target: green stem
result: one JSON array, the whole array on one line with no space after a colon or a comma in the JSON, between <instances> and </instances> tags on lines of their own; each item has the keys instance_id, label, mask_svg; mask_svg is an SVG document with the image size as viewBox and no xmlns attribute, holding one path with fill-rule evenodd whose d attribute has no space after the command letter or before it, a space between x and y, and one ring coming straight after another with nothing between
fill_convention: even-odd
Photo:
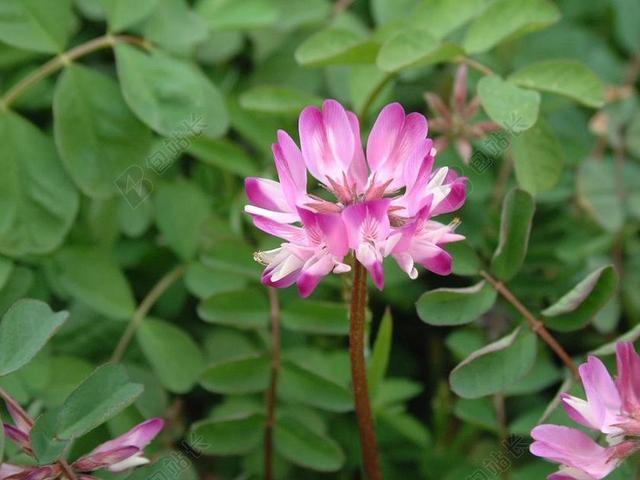
<instances>
[{"instance_id":1,"label":"green stem","mask_svg":"<svg viewBox=\"0 0 640 480\"><path fill-rule=\"evenodd\" d=\"M273 465L273 431L275 423L277 398L277 383L281 360L280 349L281 345L280 330L280 310L278 297L276 289L270 287L268 290L270 305L271 331L272 347L271 378L266 397L267 405L267 422L265 431L264 452L264 476L265 480L271 480L274 478Z\"/></svg>"},{"instance_id":2,"label":"green stem","mask_svg":"<svg viewBox=\"0 0 640 480\"><path fill-rule=\"evenodd\" d=\"M365 327L367 295L367 271L359 261L354 260L354 278L350 311L350 329L349 338L352 381L354 393L355 409L357 420L364 468L367 480L382 480L374 425L369 398L366 372L365 353Z\"/></svg>"},{"instance_id":3,"label":"green stem","mask_svg":"<svg viewBox=\"0 0 640 480\"><path fill-rule=\"evenodd\" d=\"M491 75L495 75L495 72L489 67L478 61L466 56L460 56L455 59L456 62L465 64L474 69L487 76Z\"/></svg>"},{"instance_id":4,"label":"green stem","mask_svg":"<svg viewBox=\"0 0 640 480\"><path fill-rule=\"evenodd\" d=\"M77 59L94 52L102 49L112 47L117 43L124 43L133 44L148 49L150 46L147 41L141 38L127 35L115 35L108 34L89 41L60 54L49 61L18 82L11 88L6 93L0 102L0 110L7 110L17 98L35 84Z\"/></svg>"},{"instance_id":5,"label":"green stem","mask_svg":"<svg viewBox=\"0 0 640 480\"><path fill-rule=\"evenodd\" d=\"M138 328L153 306L166 290L184 274L185 267L181 265L166 274L149 292L139 305L121 338L112 356L111 361L116 363L121 361L126 351Z\"/></svg>"}]
</instances>

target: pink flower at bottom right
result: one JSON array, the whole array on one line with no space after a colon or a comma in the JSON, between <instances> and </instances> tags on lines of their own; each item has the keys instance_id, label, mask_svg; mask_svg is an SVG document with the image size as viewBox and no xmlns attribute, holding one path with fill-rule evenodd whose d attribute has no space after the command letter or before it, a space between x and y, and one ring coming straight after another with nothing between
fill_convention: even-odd
<instances>
[{"instance_id":1,"label":"pink flower at bottom right","mask_svg":"<svg viewBox=\"0 0 640 480\"><path fill-rule=\"evenodd\" d=\"M630 342L619 342L616 347L618 376L616 380L612 378L601 360L593 356L589 357L587 362L578 367L587 399L582 399L566 394L562 395L563 406L570 417L579 424L604 434L606 439L606 446L601 445L582 431L568 427L548 424L535 427L531 434L534 440L530 448L532 454L560 464L560 470L549 476L547 480L599 480L608 476L627 457L640 448L640 357Z\"/></svg>"}]
</instances>

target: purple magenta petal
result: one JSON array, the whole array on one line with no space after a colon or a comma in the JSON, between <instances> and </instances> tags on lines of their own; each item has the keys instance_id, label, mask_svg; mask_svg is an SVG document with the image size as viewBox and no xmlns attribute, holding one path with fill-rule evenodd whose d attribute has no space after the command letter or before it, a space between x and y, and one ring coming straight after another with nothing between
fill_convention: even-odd
<instances>
[{"instance_id":1,"label":"purple magenta petal","mask_svg":"<svg viewBox=\"0 0 640 480\"><path fill-rule=\"evenodd\" d=\"M617 353L617 361L618 375L617 384L624 408L627 413L631 413L640 410L640 357L636 352L632 343L628 342L619 342L616 347Z\"/></svg>"},{"instance_id":2,"label":"purple magenta petal","mask_svg":"<svg viewBox=\"0 0 640 480\"><path fill-rule=\"evenodd\" d=\"M164 420L159 418L155 418L146 421L133 428L129 431L113 440L104 443L92 451L92 454L104 452L125 447L136 447L142 450L157 436L164 427Z\"/></svg>"},{"instance_id":3,"label":"purple magenta petal","mask_svg":"<svg viewBox=\"0 0 640 480\"><path fill-rule=\"evenodd\" d=\"M85 456L74 462L73 466L77 471L84 472L92 472L121 462L141 452L140 448L133 446L127 446L99 452L95 452Z\"/></svg>"}]
</instances>

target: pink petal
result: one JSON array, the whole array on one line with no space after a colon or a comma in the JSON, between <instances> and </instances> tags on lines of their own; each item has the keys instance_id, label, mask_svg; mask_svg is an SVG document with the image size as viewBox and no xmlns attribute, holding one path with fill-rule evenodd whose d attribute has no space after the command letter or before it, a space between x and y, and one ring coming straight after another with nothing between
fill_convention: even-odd
<instances>
[{"instance_id":1,"label":"pink petal","mask_svg":"<svg viewBox=\"0 0 640 480\"><path fill-rule=\"evenodd\" d=\"M302 268L307 260L312 257L313 253L311 249L299 246L290 243L284 244L280 248L267 252L261 252L260 254L264 261L268 264L262 275L262 283L269 286L280 288L289 286L296 282L300 274Z\"/></svg>"},{"instance_id":2,"label":"pink petal","mask_svg":"<svg viewBox=\"0 0 640 480\"><path fill-rule=\"evenodd\" d=\"M272 219L257 215L252 215L254 225L261 230L271 235L287 240L291 242L300 243L304 241L304 232L302 228L272 220Z\"/></svg>"},{"instance_id":3,"label":"pink petal","mask_svg":"<svg viewBox=\"0 0 640 480\"><path fill-rule=\"evenodd\" d=\"M121 462L141 452L140 448L133 446L125 446L98 452L96 451L77 460L73 465L75 469L81 472L92 472Z\"/></svg>"},{"instance_id":4,"label":"pink petal","mask_svg":"<svg viewBox=\"0 0 640 480\"><path fill-rule=\"evenodd\" d=\"M335 180L342 180L343 174L347 173L354 155L354 141L352 129L347 113L341 105L334 100L325 100L322 111L316 107L307 107L302 111L299 121L299 131L303 157L307 167L314 177L326 184L328 176Z\"/></svg>"},{"instance_id":5,"label":"pink petal","mask_svg":"<svg viewBox=\"0 0 640 480\"><path fill-rule=\"evenodd\" d=\"M385 107L379 115L371 131L367 144L367 161L377 181L382 184L391 180L388 190L393 191L401 187L403 183L401 177L405 164L418 148L424 147L424 142L427 132L427 122L425 117L418 113L411 113L405 117L404 110L400 104L394 103Z\"/></svg>"},{"instance_id":6,"label":"pink petal","mask_svg":"<svg viewBox=\"0 0 640 480\"><path fill-rule=\"evenodd\" d=\"M24 450L31 451L30 440L29 434L24 432L17 428L13 426L8 424L4 424L4 432L6 436L18 445Z\"/></svg>"},{"instance_id":7,"label":"pink petal","mask_svg":"<svg viewBox=\"0 0 640 480\"><path fill-rule=\"evenodd\" d=\"M299 208L298 212L303 223L304 229L311 243L321 246L326 245L331 253L341 259L347 254L349 249L347 231L340 215L336 213L316 213L307 209Z\"/></svg>"},{"instance_id":8,"label":"pink petal","mask_svg":"<svg viewBox=\"0 0 640 480\"><path fill-rule=\"evenodd\" d=\"M455 171L450 168L445 183L450 191L431 212L432 216L454 212L462 207L466 199L467 185L468 179L465 177L458 177Z\"/></svg>"},{"instance_id":9,"label":"pink petal","mask_svg":"<svg viewBox=\"0 0 640 480\"><path fill-rule=\"evenodd\" d=\"M414 249L414 260L428 270L442 276L450 275L452 270L452 257L446 251L435 245L422 245Z\"/></svg>"},{"instance_id":10,"label":"pink petal","mask_svg":"<svg viewBox=\"0 0 640 480\"><path fill-rule=\"evenodd\" d=\"M299 220L295 210L290 207L280 184L274 181L266 179L253 177L249 177L245 179L245 188L246 194L251 204L245 207L245 211L251 214L264 216L284 223L292 223Z\"/></svg>"},{"instance_id":11,"label":"pink petal","mask_svg":"<svg viewBox=\"0 0 640 480\"><path fill-rule=\"evenodd\" d=\"M11 476L15 475L22 472L27 470L23 467L16 466L11 464L4 463L0 465L0 480L4 480Z\"/></svg>"},{"instance_id":12,"label":"pink petal","mask_svg":"<svg viewBox=\"0 0 640 480\"><path fill-rule=\"evenodd\" d=\"M595 415L594 420L600 423L596 428L606 433L612 433L620 430L616 428L611 429L612 424L618 423L618 416L621 411L622 406L619 394L614 382L603 363L597 357L589 356L587 363L580 365L579 370L588 401L592 408Z\"/></svg>"},{"instance_id":13,"label":"pink petal","mask_svg":"<svg viewBox=\"0 0 640 480\"><path fill-rule=\"evenodd\" d=\"M306 172L302 155L295 143L287 133L281 130L278 133L278 143L273 145L272 149L279 178L281 187L290 209L294 209L297 204L302 202L306 195Z\"/></svg>"},{"instance_id":14,"label":"pink petal","mask_svg":"<svg viewBox=\"0 0 640 480\"><path fill-rule=\"evenodd\" d=\"M113 440L104 443L92 451L91 454L106 452L124 447L135 447L141 450L145 448L161 431L164 427L164 420L159 418L155 418L146 421L136 426L129 431Z\"/></svg>"},{"instance_id":15,"label":"pink petal","mask_svg":"<svg viewBox=\"0 0 640 480\"><path fill-rule=\"evenodd\" d=\"M547 477L547 480L580 480L580 477L575 476L571 476L561 472L556 472L558 473L554 473ZM586 476L587 474L583 472L580 472L581 474Z\"/></svg>"},{"instance_id":16,"label":"pink petal","mask_svg":"<svg viewBox=\"0 0 640 480\"><path fill-rule=\"evenodd\" d=\"M304 298L309 297L313 292L323 277L329 274L333 270L335 263L330 255L324 255L320 257L312 259L303 267L301 274L297 282L300 295Z\"/></svg>"},{"instance_id":17,"label":"pink petal","mask_svg":"<svg viewBox=\"0 0 640 480\"><path fill-rule=\"evenodd\" d=\"M354 156L347 176L350 182L355 184L357 193L363 193L366 187L368 179L368 169L360 134L360 128L358 119L355 113L347 110L347 114L351 127L354 140Z\"/></svg>"},{"instance_id":18,"label":"pink petal","mask_svg":"<svg viewBox=\"0 0 640 480\"><path fill-rule=\"evenodd\" d=\"M356 249L364 239L364 235L373 236L375 240L382 242L386 240L390 232L390 226L388 216L388 211L391 199L386 198L367 202L359 203L351 205L343 210L342 215L347 231L350 247Z\"/></svg>"},{"instance_id":19,"label":"pink petal","mask_svg":"<svg viewBox=\"0 0 640 480\"><path fill-rule=\"evenodd\" d=\"M26 420L18 409L18 406L11 403L15 400L5 402L7 409L9 413L12 418L15 425L19 430L27 434L29 434L33 425Z\"/></svg>"},{"instance_id":20,"label":"pink petal","mask_svg":"<svg viewBox=\"0 0 640 480\"><path fill-rule=\"evenodd\" d=\"M636 352L633 344L629 342L619 342L616 347L617 353L617 363L618 375L617 384L623 403L623 407L627 413L632 413L640 410L640 357Z\"/></svg>"},{"instance_id":21,"label":"pink petal","mask_svg":"<svg viewBox=\"0 0 640 480\"><path fill-rule=\"evenodd\" d=\"M597 479L605 478L616 466L616 461L609 461L610 455L609 451L599 445L591 438L581 431L568 427L556 425L541 425L533 429L531 434L535 441L530 447L531 454L571 467L583 470Z\"/></svg>"}]
</instances>

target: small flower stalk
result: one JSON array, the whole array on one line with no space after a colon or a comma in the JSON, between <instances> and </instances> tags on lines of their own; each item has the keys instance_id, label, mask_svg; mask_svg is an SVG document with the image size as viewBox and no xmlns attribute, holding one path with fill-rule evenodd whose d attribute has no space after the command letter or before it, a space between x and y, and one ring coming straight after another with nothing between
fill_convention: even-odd
<instances>
[{"instance_id":1,"label":"small flower stalk","mask_svg":"<svg viewBox=\"0 0 640 480\"><path fill-rule=\"evenodd\" d=\"M101 444L92 451L73 462L70 466L62 463L40 466L21 466L4 463L0 465L0 480L53 480L59 478L65 478L72 474L79 480L98 480L91 473L101 470L105 470L115 473L124 472L149 463L148 459L144 457L144 448L149 445L164 427L164 420L155 417L138 425L126 433L114 439ZM7 408L14 424L4 423L4 434L24 451L29 456L35 458L31 445L30 436L33 422L16 403L7 401Z\"/></svg>"},{"instance_id":2,"label":"small flower stalk","mask_svg":"<svg viewBox=\"0 0 640 480\"><path fill-rule=\"evenodd\" d=\"M590 436L577 429L556 425L540 425L531 432L535 441L530 448L532 454L560 464L560 470L547 478L551 480L599 480L606 477L617 468L622 461L640 448L640 357L631 343L622 342L617 344L617 360L618 378L614 380L600 360L592 355L579 369L586 395L586 400L566 394L562 396L563 406L570 418L585 427L604 435L604 446L597 442Z\"/></svg>"},{"instance_id":3,"label":"small flower stalk","mask_svg":"<svg viewBox=\"0 0 640 480\"><path fill-rule=\"evenodd\" d=\"M379 290L384 286L383 258L391 255L412 280L418 276L416 264L443 276L451 272L451 257L442 247L465 237L455 233L457 222L443 224L433 220L434 216L455 211L463 205L466 194L466 179L447 167L433 168L437 151L432 140L427 138L428 126L426 118L418 113L406 114L401 105L393 102L382 110L371 130L365 150L362 145L358 118L334 100L326 100L321 109L313 106L305 108L299 117L300 149L286 131L278 131L273 153L279 181L252 177L245 182L249 204L245 208L259 229L284 240L279 248L255 254L255 259L266 266L262 278L264 284L275 287L286 287L296 283L302 297L310 296L323 277L331 273L347 273L352 268L344 259L350 252L366 268ZM328 195L321 196L308 192L308 172Z\"/></svg>"}]
</instances>

